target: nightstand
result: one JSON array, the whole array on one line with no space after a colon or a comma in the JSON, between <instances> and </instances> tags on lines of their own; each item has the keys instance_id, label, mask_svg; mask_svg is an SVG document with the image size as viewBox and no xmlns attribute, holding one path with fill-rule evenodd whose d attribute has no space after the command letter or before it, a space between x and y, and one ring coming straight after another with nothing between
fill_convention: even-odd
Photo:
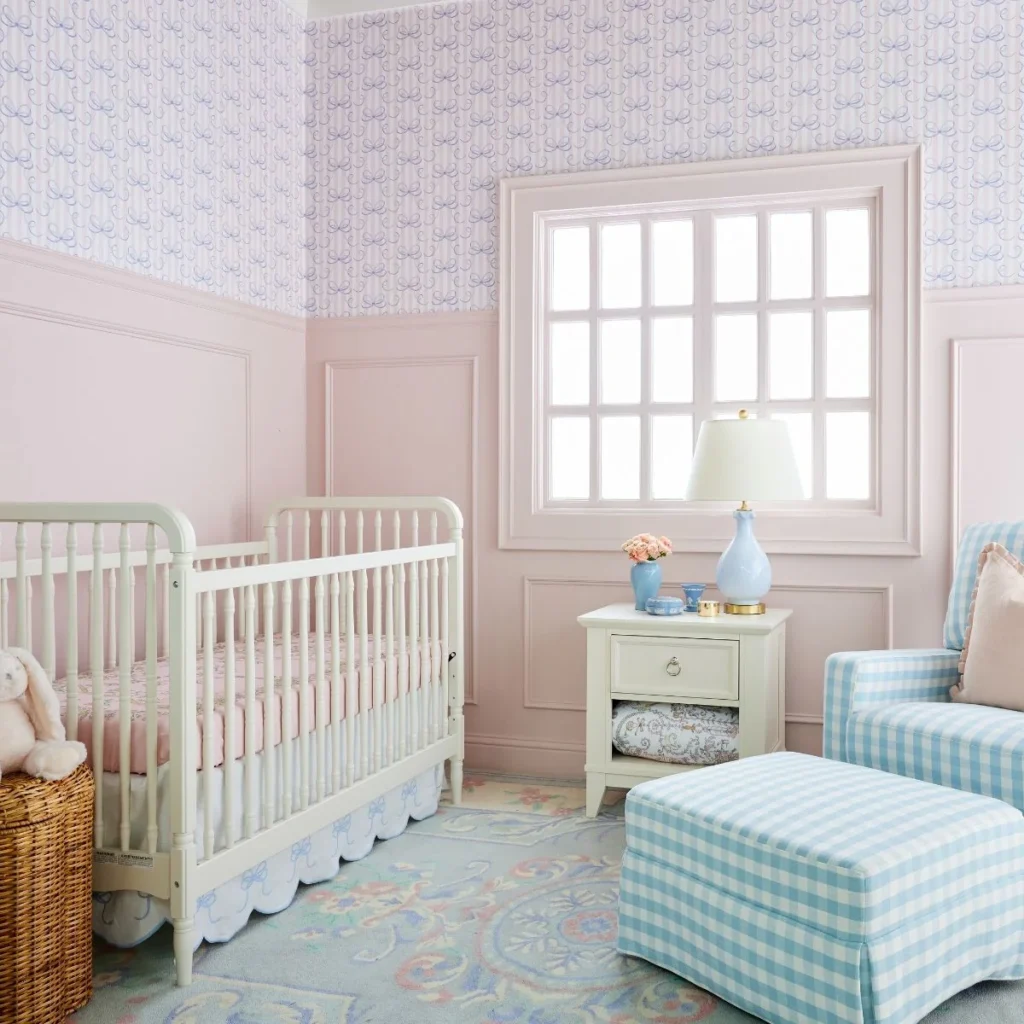
<instances>
[{"instance_id":1,"label":"nightstand","mask_svg":"<svg viewBox=\"0 0 1024 1024\"><path fill-rule=\"evenodd\" d=\"M636 611L630 604L615 604L581 615L577 621L587 629L586 812L590 818L598 814L606 788L628 788L647 780L694 769L687 766L622 755L613 750L611 740L612 701L618 700L681 703L739 708L739 746L740 758L784 749L785 709L785 624L792 611L771 607L762 615L725 615L702 617L693 612L674 616L655 616Z\"/></svg>"}]
</instances>

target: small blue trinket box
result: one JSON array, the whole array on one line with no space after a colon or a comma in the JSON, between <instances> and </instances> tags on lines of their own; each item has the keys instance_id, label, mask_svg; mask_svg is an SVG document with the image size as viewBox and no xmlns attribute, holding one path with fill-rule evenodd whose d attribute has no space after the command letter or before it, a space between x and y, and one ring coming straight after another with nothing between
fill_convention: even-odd
<instances>
[{"instance_id":1,"label":"small blue trinket box","mask_svg":"<svg viewBox=\"0 0 1024 1024\"><path fill-rule=\"evenodd\" d=\"M646 610L648 614L664 616L678 615L682 613L684 609L684 603L680 598L672 596L657 596L649 599L646 603Z\"/></svg>"}]
</instances>

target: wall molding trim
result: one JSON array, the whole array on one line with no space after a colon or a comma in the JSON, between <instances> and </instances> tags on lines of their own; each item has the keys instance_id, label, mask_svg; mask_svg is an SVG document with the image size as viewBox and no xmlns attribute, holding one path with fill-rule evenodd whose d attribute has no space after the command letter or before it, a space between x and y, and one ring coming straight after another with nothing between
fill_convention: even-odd
<instances>
[{"instance_id":1,"label":"wall molding trim","mask_svg":"<svg viewBox=\"0 0 1024 1024\"><path fill-rule=\"evenodd\" d=\"M253 538L254 474L254 429L251 354L247 350L198 338L145 329L124 322L56 311L0 299L0 313L26 319L31 319L153 343L239 358L243 363L245 386L245 509L246 541ZM52 269L41 265L40 269Z\"/></svg>"},{"instance_id":2,"label":"wall molding trim","mask_svg":"<svg viewBox=\"0 0 1024 1024\"><path fill-rule=\"evenodd\" d=\"M1024 301L1024 284L1008 283L1001 285L965 286L925 289L923 293L925 301L932 303L958 303L976 301L990 302L995 301Z\"/></svg>"},{"instance_id":3,"label":"wall molding trim","mask_svg":"<svg viewBox=\"0 0 1024 1024\"><path fill-rule=\"evenodd\" d=\"M139 272L111 266L91 260L87 257L70 255L26 243L0 238L0 262L11 262L82 279L91 283L104 285L235 317L241 317L290 331L305 331L306 317L280 312L238 300L221 297L206 290L162 281Z\"/></svg>"},{"instance_id":4,"label":"wall molding trim","mask_svg":"<svg viewBox=\"0 0 1024 1024\"><path fill-rule=\"evenodd\" d=\"M533 618L532 611L532 589L539 586L573 586L621 588L628 585L628 579L615 580L568 576L564 577L523 575L523 609L522 622L523 656L522 695L523 707L531 709L586 712L586 702L546 701L535 692L532 681L531 663ZM883 597L882 628L888 650L894 645L893 616L894 588L892 584L774 584L771 592L852 593L878 594ZM821 715L787 714L786 722L822 725Z\"/></svg>"},{"instance_id":5,"label":"wall molding trim","mask_svg":"<svg viewBox=\"0 0 1024 1024\"><path fill-rule=\"evenodd\" d=\"M324 325L339 325L360 330L418 330L455 324L462 326L493 326L496 330L498 323L498 310L451 310L417 313L386 313L355 316L314 316L306 318L309 324Z\"/></svg>"},{"instance_id":6,"label":"wall molding trim","mask_svg":"<svg viewBox=\"0 0 1024 1024\"><path fill-rule=\"evenodd\" d=\"M334 400L337 372L349 369L362 369L431 366L469 366L471 374L470 489L472 508L466 520L466 529L472 539L472 552L469 568L471 587L470 611L473 636L470 685L466 687L465 704L474 706L478 703L476 689L478 674L478 646L475 635L478 623L478 582L479 540L477 527L479 502L479 356L472 354L462 355L452 354L435 356L411 354L407 356L324 361L325 404L324 409L324 493L329 497L336 495L333 469L335 446Z\"/></svg>"}]
</instances>

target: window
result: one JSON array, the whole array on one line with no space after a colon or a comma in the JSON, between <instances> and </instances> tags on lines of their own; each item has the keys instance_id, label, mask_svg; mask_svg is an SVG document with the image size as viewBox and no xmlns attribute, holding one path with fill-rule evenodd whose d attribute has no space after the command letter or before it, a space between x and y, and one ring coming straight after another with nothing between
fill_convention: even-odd
<instances>
[{"instance_id":1,"label":"window","mask_svg":"<svg viewBox=\"0 0 1024 1024\"><path fill-rule=\"evenodd\" d=\"M916 148L882 150L504 181L502 310L503 390L502 544L511 547L604 549L634 528L657 529L693 550L714 550L733 532L728 508L684 501L689 465L701 421L748 411L788 422L804 485L804 501L760 508L759 536L770 551L912 554L917 549L916 408L919 190Z\"/></svg>"}]
</instances>

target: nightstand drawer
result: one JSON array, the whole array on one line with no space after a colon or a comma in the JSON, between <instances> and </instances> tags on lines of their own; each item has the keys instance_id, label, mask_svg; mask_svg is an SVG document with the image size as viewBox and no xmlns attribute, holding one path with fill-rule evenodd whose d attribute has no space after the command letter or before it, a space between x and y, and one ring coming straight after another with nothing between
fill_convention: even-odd
<instances>
[{"instance_id":1,"label":"nightstand drawer","mask_svg":"<svg viewBox=\"0 0 1024 1024\"><path fill-rule=\"evenodd\" d=\"M668 638L612 634L611 639L611 692L616 693L735 701L739 699L739 641L730 639Z\"/></svg>"}]
</instances>

